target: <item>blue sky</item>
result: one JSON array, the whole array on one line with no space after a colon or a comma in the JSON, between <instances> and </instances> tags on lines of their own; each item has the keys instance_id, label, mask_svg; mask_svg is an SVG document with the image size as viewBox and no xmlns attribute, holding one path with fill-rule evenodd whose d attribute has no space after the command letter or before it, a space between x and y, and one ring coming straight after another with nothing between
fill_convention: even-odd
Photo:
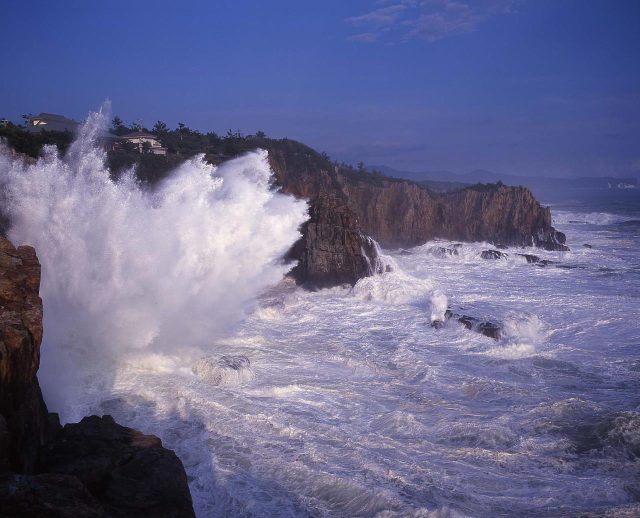
<instances>
[{"instance_id":1,"label":"blue sky","mask_svg":"<svg viewBox=\"0 0 640 518\"><path fill-rule=\"evenodd\" d=\"M112 2L4 0L2 4L0 115L18 121L22 113L48 111L81 118L110 98L115 113L127 121L139 120L149 126L160 118L173 127L180 121L193 128L224 133L230 129L298 139L343 161L386 165L400 169L466 172L480 168L503 173L560 176L589 175L640 175L640 2L636 0L463 0L192 1Z\"/></svg>"}]
</instances>

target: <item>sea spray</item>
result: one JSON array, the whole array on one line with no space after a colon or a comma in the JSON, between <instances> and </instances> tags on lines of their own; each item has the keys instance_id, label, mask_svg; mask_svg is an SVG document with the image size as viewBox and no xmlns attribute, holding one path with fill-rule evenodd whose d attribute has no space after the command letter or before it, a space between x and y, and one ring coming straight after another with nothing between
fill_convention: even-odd
<instances>
[{"instance_id":1,"label":"sea spray","mask_svg":"<svg viewBox=\"0 0 640 518\"><path fill-rule=\"evenodd\" d=\"M53 409L61 409L69 394L62 394L60 386L71 386L78 377L92 370L116 369L114 361L139 361L145 368L174 369L198 358L214 339L228 331L242 318L260 291L281 279L289 268L280 259L299 236L299 227L307 216L307 203L269 189L271 174L265 150L254 151L215 168L198 156L186 161L153 190L142 188L131 170L114 182L105 163L107 155L95 144L109 117L103 111L90 115L65 157L60 157L54 146L45 146L42 156L33 165L16 158L5 147L0 154L0 177L12 225L8 236L17 244L31 244L36 248L43 270L41 293L46 318L41 375L45 394Z\"/></svg>"}]
</instances>

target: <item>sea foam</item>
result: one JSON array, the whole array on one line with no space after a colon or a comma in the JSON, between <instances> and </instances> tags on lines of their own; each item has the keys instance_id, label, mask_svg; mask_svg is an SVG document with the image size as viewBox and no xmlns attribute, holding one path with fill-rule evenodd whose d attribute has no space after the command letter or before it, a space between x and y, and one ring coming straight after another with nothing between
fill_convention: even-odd
<instances>
[{"instance_id":1,"label":"sea foam","mask_svg":"<svg viewBox=\"0 0 640 518\"><path fill-rule=\"evenodd\" d=\"M71 395L60 393L60 385L74 385L73 377L94 369L115 369L112 363L138 357L143 353L178 357L182 362L194 361L214 339L230 330L246 313L261 290L280 280L289 268L280 258L300 235L298 229L307 216L307 203L270 189L271 172L266 151L255 151L216 167L207 164L201 155L187 160L153 190L138 184L132 170L114 182L106 163L106 153L96 144L108 121L106 109L90 115L65 157L60 157L55 147L46 146L41 157L32 165L15 157L5 147L0 154L0 177L12 225L8 236L16 244L30 244L36 248L43 270L41 293L44 302L45 330L41 376L47 401L58 410ZM145 362L165 367L176 362L154 359ZM72 378L61 384L65 372Z\"/></svg>"}]
</instances>

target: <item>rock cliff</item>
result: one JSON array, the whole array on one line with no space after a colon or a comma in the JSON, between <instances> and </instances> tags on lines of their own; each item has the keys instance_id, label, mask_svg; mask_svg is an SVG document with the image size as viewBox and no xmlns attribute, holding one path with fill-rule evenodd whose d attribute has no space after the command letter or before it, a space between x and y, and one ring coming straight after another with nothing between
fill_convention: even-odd
<instances>
[{"instance_id":1,"label":"rock cliff","mask_svg":"<svg viewBox=\"0 0 640 518\"><path fill-rule=\"evenodd\" d=\"M0 237L0 517L149 517L194 517L185 471L180 461L172 451L163 448L159 439L119 425L108 416L84 418L81 423L60 427L56 414L48 414L36 376L40 360L40 347L43 333L42 302L39 296L40 266L34 248L26 246L15 247L7 240Z\"/></svg>"},{"instance_id":2,"label":"rock cliff","mask_svg":"<svg viewBox=\"0 0 640 518\"><path fill-rule=\"evenodd\" d=\"M354 213L339 196L332 195L320 196L315 198L310 208L310 218L302 228L303 237L296 243L289 253L290 258L297 259L298 263L291 273L298 283L313 288L349 284L353 285L360 278L383 272L384 266L378 256L375 242L360 230Z\"/></svg>"},{"instance_id":3,"label":"rock cliff","mask_svg":"<svg viewBox=\"0 0 640 518\"><path fill-rule=\"evenodd\" d=\"M529 190L523 187L510 187L500 184L480 185L446 193L435 193L413 182L355 172L347 168L333 165L308 147L300 146L294 149L275 147L269 150L270 162L278 184L284 192L310 199L311 223L304 228L303 243L297 243L290 255L301 262L293 274L300 283L313 278L316 285L331 285L349 280L352 284L359 278L374 271L359 267L358 247L345 248L338 254L338 228L361 236L361 242L369 236L385 247L416 246L435 238L465 241L486 241L501 245L536 246L551 250L567 250L564 235L552 228L550 210L540 205ZM331 226L332 232L317 233L318 222ZM335 212L338 207L341 214L350 213L348 218L324 213ZM332 254L312 253L311 248L324 251L333 250ZM328 195L334 200L330 205L323 201ZM346 269L349 275L334 275ZM341 219L347 223L349 227L341 227ZM367 255L372 262L377 257ZM310 237L309 231L316 233Z\"/></svg>"}]
</instances>

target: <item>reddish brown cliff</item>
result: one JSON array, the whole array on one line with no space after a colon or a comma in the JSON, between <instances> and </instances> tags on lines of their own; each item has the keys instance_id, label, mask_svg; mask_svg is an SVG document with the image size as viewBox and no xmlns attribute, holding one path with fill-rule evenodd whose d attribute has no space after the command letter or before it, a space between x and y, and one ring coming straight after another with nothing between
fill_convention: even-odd
<instances>
[{"instance_id":1,"label":"reddish brown cliff","mask_svg":"<svg viewBox=\"0 0 640 518\"><path fill-rule=\"evenodd\" d=\"M8 240L0 237L0 517L70 517L83 516L108 517L143 517L152 516L178 518L194 516L185 471L175 453L163 447L159 439L119 425L108 416L84 418L79 424L68 424L62 429L55 414L48 414L36 376L40 360L40 349L43 333L43 307L39 296L40 265L33 247L21 246L16 249Z\"/></svg>"},{"instance_id":2,"label":"reddish brown cliff","mask_svg":"<svg viewBox=\"0 0 640 518\"><path fill-rule=\"evenodd\" d=\"M565 236L552 227L550 210L540 205L528 189L521 187L508 187L501 184L481 185L446 193L435 193L413 182L372 175L331 164L325 157L302 145L289 141L278 141L280 145L269 149L270 162L278 185L287 193L310 200L310 222L303 227L303 239L292 248L289 257L300 261L292 273L298 282L318 286L327 286L348 282L352 284L362 277L373 273L375 269L363 265L375 263L377 254L373 245L364 253L369 235L385 247L415 246L435 238L465 241L485 241L501 245L537 246L552 250L566 250Z\"/></svg>"}]
</instances>

